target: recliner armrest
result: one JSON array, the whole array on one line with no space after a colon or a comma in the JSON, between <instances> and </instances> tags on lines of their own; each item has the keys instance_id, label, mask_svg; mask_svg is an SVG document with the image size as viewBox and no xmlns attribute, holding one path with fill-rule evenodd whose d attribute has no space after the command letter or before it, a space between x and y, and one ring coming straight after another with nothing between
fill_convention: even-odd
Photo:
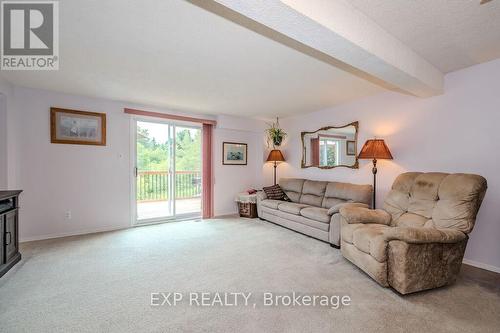
<instances>
[{"instance_id":1,"label":"recliner armrest","mask_svg":"<svg viewBox=\"0 0 500 333\"><path fill-rule=\"evenodd\" d=\"M417 244L436 243L456 243L462 241L467 238L466 234L458 230L452 229L446 229L426 228L422 227L418 228L414 227L395 227L390 229L390 235L388 235L387 240L400 240L409 243Z\"/></svg>"},{"instance_id":2,"label":"recliner armrest","mask_svg":"<svg viewBox=\"0 0 500 333\"><path fill-rule=\"evenodd\" d=\"M369 207L367 204L351 202L347 202L345 203L340 203L331 207L328 211L327 214L330 215L330 216L334 214L339 213L340 209L349 205L350 207L354 207L369 208Z\"/></svg>"},{"instance_id":3,"label":"recliner armrest","mask_svg":"<svg viewBox=\"0 0 500 333\"><path fill-rule=\"evenodd\" d=\"M361 223L368 224L368 223L389 225L392 218L390 214L383 210L378 209L374 210L363 207L359 207L347 205L340 208L339 212L346 222L350 224L357 224Z\"/></svg>"}]
</instances>

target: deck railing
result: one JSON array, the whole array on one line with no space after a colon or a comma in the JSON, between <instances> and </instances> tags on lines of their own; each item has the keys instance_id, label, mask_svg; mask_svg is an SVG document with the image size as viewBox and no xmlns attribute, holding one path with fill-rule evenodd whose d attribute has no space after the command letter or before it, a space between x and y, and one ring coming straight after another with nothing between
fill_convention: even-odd
<instances>
[{"instance_id":1,"label":"deck railing","mask_svg":"<svg viewBox=\"0 0 500 333\"><path fill-rule=\"evenodd\" d=\"M170 177L171 173L167 171L138 171L137 178L137 201L143 202L146 201L163 201L169 199L169 190L172 177ZM175 189L176 199L185 199L199 197L201 196L201 171L175 171Z\"/></svg>"}]
</instances>

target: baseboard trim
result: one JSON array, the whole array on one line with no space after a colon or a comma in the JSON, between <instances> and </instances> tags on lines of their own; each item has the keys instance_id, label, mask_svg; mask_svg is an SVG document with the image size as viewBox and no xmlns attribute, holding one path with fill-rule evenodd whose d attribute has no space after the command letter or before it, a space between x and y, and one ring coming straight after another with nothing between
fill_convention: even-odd
<instances>
[{"instance_id":1,"label":"baseboard trim","mask_svg":"<svg viewBox=\"0 0 500 333\"><path fill-rule=\"evenodd\" d=\"M125 227L115 227L99 228L86 230L82 230L74 232L60 233L44 235L29 237L21 237L19 242L21 243L35 241L52 239L66 237L84 235L97 233L113 231L122 230L130 228L129 225Z\"/></svg>"},{"instance_id":2,"label":"baseboard trim","mask_svg":"<svg viewBox=\"0 0 500 333\"><path fill-rule=\"evenodd\" d=\"M235 217L239 217L239 214L236 212L232 212L230 213L223 213L215 215L213 218L224 218Z\"/></svg>"},{"instance_id":3,"label":"baseboard trim","mask_svg":"<svg viewBox=\"0 0 500 333\"><path fill-rule=\"evenodd\" d=\"M468 265L471 266L483 269L497 273L500 273L500 268L492 265L486 264L479 262L471 260L465 259L463 259L463 263Z\"/></svg>"}]
</instances>

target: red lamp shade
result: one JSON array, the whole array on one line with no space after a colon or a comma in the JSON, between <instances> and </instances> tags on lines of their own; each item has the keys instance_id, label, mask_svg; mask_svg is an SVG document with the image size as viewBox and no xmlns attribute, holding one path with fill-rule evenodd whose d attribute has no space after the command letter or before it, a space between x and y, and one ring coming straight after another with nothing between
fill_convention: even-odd
<instances>
[{"instance_id":1,"label":"red lamp shade","mask_svg":"<svg viewBox=\"0 0 500 333\"><path fill-rule=\"evenodd\" d=\"M267 161L268 162L282 162L286 160L280 150L271 150L268 156Z\"/></svg>"},{"instance_id":2,"label":"red lamp shade","mask_svg":"<svg viewBox=\"0 0 500 333\"><path fill-rule=\"evenodd\" d=\"M358 159L394 159L388 147L383 139L371 139L366 141L359 154Z\"/></svg>"}]
</instances>

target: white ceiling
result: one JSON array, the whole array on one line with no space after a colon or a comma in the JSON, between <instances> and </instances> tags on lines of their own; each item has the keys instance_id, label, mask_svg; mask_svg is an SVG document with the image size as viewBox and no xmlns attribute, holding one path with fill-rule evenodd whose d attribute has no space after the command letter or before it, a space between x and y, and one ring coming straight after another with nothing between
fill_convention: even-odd
<instances>
[{"instance_id":1,"label":"white ceiling","mask_svg":"<svg viewBox=\"0 0 500 333\"><path fill-rule=\"evenodd\" d=\"M500 0L494 0L480 6L480 0L349 0L349 3L368 16L383 28L430 62L444 73L453 71L498 58L500 57Z\"/></svg>"},{"instance_id":2,"label":"white ceiling","mask_svg":"<svg viewBox=\"0 0 500 333\"><path fill-rule=\"evenodd\" d=\"M381 87L270 39L184 0L102 0L98 1L60 1L60 71L6 71L0 75L17 85L130 102L209 114L227 114L268 117L290 115L318 110L382 91ZM500 57L500 0L495 0L479 8L478 0L348 0L386 30L444 72L461 68Z\"/></svg>"},{"instance_id":3,"label":"white ceiling","mask_svg":"<svg viewBox=\"0 0 500 333\"><path fill-rule=\"evenodd\" d=\"M18 85L133 102L212 114L234 114L248 116L281 116L313 111L381 91L380 87L269 39L183 0L150 0L146 1L126 0L108 0L104 1L60 1L60 71L28 71L2 72L2 76Z\"/></svg>"}]
</instances>

